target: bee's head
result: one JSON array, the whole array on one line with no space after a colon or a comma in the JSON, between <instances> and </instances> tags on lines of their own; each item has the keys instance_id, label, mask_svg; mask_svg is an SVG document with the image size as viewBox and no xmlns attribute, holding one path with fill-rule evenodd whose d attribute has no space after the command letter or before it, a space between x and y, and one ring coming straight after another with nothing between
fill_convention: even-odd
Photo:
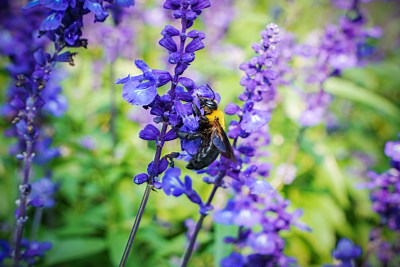
<instances>
[{"instance_id":1,"label":"bee's head","mask_svg":"<svg viewBox=\"0 0 400 267\"><path fill-rule=\"evenodd\" d=\"M210 98L204 97L198 97L200 102L201 108L203 108L206 114L210 114L214 111L218 109L218 105L216 101Z\"/></svg>"}]
</instances>

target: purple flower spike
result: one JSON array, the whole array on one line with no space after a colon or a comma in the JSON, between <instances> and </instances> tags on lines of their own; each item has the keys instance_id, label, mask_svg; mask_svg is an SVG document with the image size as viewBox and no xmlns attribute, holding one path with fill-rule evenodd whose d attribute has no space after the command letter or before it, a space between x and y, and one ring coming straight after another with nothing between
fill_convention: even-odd
<instances>
[{"instance_id":1,"label":"purple flower spike","mask_svg":"<svg viewBox=\"0 0 400 267\"><path fill-rule=\"evenodd\" d=\"M362 251L361 247L354 244L353 242L346 238L343 238L338 242L337 247L332 253L332 256L343 261L343 263L349 262L349 264L352 259L358 258L362 255Z\"/></svg>"}]
</instances>

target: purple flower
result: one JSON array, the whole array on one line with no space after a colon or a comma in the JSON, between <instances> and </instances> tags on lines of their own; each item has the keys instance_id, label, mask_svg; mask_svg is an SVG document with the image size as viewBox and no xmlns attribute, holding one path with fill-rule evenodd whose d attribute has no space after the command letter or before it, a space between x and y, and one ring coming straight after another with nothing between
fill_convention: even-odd
<instances>
[{"instance_id":1,"label":"purple flower","mask_svg":"<svg viewBox=\"0 0 400 267\"><path fill-rule=\"evenodd\" d=\"M306 101L307 107L305 111L301 115L299 122L302 126L306 126L310 127L318 124L322 121L327 112L327 108L332 100L332 96L327 93L322 89L319 93L313 94L308 94L306 97Z\"/></svg>"},{"instance_id":2,"label":"purple flower","mask_svg":"<svg viewBox=\"0 0 400 267\"><path fill-rule=\"evenodd\" d=\"M21 255L21 259L28 263L28 265L32 265L37 263L38 259L44 257L45 253L52 248L52 244L49 242L29 241L26 239L22 239L21 246L23 247L23 251Z\"/></svg>"},{"instance_id":3,"label":"purple flower","mask_svg":"<svg viewBox=\"0 0 400 267\"><path fill-rule=\"evenodd\" d=\"M249 236L248 243L251 248L256 252L263 255L269 255L273 253L275 251L276 247L276 241L273 239L276 238L272 234L264 233L261 233L257 234L252 234Z\"/></svg>"},{"instance_id":4,"label":"purple flower","mask_svg":"<svg viewBox=\"0 0 400 267\"><path fill-rule=\"evenodd\" d=\"M55 203L53 196L56 192L57 191L59 186L50 179L46 177L44 178L39 179L32 183L32 191L29 197L29 204L35 207L39 207L48 208L52 207L56 204Z\"/></svg>"},{"instance_id":5,"label":"purple flower","mask_svg":"<svg viewBox=\"0 0 400 267\"><path fill-rule=\"evenodd\" d=\"M176 168L169 168L165 173L165 174L162 180L162 186L164 191L167 195L171 195L171 194L176 197L180 196L181 195L185 192L185 188L183 183L182 182L179 177L181 173L180 169Z\"/></svg>"},{"instance_id":6,"label":"purple flower","mask_svg":"<svg viewBox=\"0 0 400 267\"><path fill-rule=\"evenodd\" d=\"M140 131L139 136L141 139L146 140L157 140L160 135L160 131L153 125L151 124L147 124L144 129Z\"/></svg>"},{"instance_id":7,"label":"purple flower","mask_svg":"<svg viewBox=\"0 0 400 267\"><path fill-rule=\"evenodd\" d=\"M372 204L372 209L376 212L381 216L381 224L386 225L389 229L394 230L400 230L400 187L398 186L400 179L400 169L392 168L382 174L378 174L374 172L368 172L370 180L366 185L367 188L371 188L370 197Z\"/></svg>"},{"instance_id":8,"label":"purple flower","mask_svg":"<svg viewBox=\"0 0 400 267\"><path fill-rule=\"evenodd\" d=\"M6 258L11 258L11 254L12 250L10 246L6 240L0 239L0 264L2 264L3 260Z\"/></svg>"},{"instance_id":9,"label":"purple flower","mask_svg":"<svg viewBox=\"0 0 400 267\"><path fill-rule=\"evenodd\" d=\"M138 185L143 183L147 181L148 179L148 175L145 173L141 173L137 175L133 178L133 182L136 184L138 184Z\"/></svg>"},{"instance_id":10,"label":"purple flower","mask_svg":"<svg viewBox=\"0 0 400 267\"><path fill-rule=\"evenodd\" d=\"M176 197L181 196L179 195L185 194L192 202L197 204L201 207L204 207L200 197L197 192L192 189L192 182L189 176L185 176L184 183L180 180L181 169L177 168L168 168L162 180L162 187L164 191L167 195L172 195Z\"/></svg>"},{"instance_id":11,"label":"purple flower","mask_svg":"<svg viewBox=\"0 0 400 267\"><path fill-rule=\"evenodd\" d=\"M90 150L95 150L97 146L97 142L96 139L90 136L84 136L80 139L79 144L84 148Z\"/></svg>"},{"instance_id":12,"label":"purple flower","mask_svg":"<svg viewBox=\"0 0 400 267\"><path fill-rule=\"evenodd\" d=\"M129 103L133 105L148 105L153 101L157 94L157 88L162 86L169 82L172 78L170 74L165 71L155 70L151 70L144 61L140 60L136 60L135 64L144 74L132 77L128 76L118 80L114 83L119 84L124 84L122 94L123 98Z\"/></svg>"},{"instance_id":13,"label":"purple flower","mask_svg":"<svg viewBox=\"0 0 400 267\"><path fill-rule=\"evenodd\" d=\"M226 257L222 259L221 263L221 267L241 267L245 266L244 258L241 254L236 252L232 252L231 254Z\"/></svg>"},{"instance_id":14,"label":"purple flower","mask_svg":"<svg viewBox=\"0 0 400 267\"><path fill-rule=\"evenodd\" d=\"M313 126L321 123L328 113L327 110L333 97L324 91L324 83L329 77L341 75L342 70L359 66L364 64L365 60L373 54L374 47L370 44L370 39L375 39L379 37L379 31L372 30L365 27L367 20L358 7L358 1L339 0L334 2L340 8L348 9L347 15L340 17L337 25L331 24L326 27L324 33L318 46L310 49L313 53L302 53L313 65L306 69L308 76L306 82L319 84L320 90L319 94L310 93L304 94L306 103L306 107L298 122L303 126ZM306 47L311 48L307 44L302 48Z\"/></svg>"},{"instance_id":15,"label":"purple flower","mask_svg":"<svg viewBox=\"0 0 400 267\"><path fill-rule=\"evenodd\" d=\"M362 250L360 246L354 245L352 241L346 238L342 238L338 243L336 249L332 251L332 255L333 257L342 261L342 266L352 266L351 260L358 258L362 255Z\"/></svg>"},{"instance_id":16,"label":"purple flower","mask_svg":"<svg viewBox=\"0 0 400 267\"><path fill-rule=\"evenodd\" d=\"M400 141L390 141L385 144L385 149L384 151L386 156L390 157L393 161L400 162Z\"/></svg>"}]
</instances>

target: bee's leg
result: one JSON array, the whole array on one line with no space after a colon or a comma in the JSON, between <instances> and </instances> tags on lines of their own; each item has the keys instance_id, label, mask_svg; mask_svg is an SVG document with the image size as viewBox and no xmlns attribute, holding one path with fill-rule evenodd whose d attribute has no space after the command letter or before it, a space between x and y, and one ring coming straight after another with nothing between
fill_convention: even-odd
<instances>
[{"instance_id":1,"label":"bee's leg","mask_svg":"<svg viewBox=\"0 0 400 267\"><path fill-rule=\"evenodd\" d=\"M177 131L177 133L178 137L184 139L188 140L192 140L196 139L201 138L202 134L198 132L194 133L185 132L181 131Z\"/></svg>"},{"instance_id":2,"label":"bee's leg","mask_svg":"<svg viewBox=\"0 0 400 267\"><path fill-rule=\"evenodd\" d=\"M174 165L174 159L178 157L179 157L180 153L176 152L172 152L172 153L165 155L164 158L166 158L169 162L170 167L172 167L173 169Z\"/></svg>"},{"instance_id":3,"label":"bee's leg","mask_svg":"<svg viewBox=\"0 0 400 267\"><path fill-rule=\"evenodd\" d=\"M199 117L200 117L202 116L200 111L198 107L195 103L192 103L192 108L193 114L194 114Z\"/></svg>"},{"instance_id":4,"label":"bee's leg","mask_svg":"<svg viewBox=\"0 0 400 267\"><path fill-rule=\"evenodd\" d=\"M200 118L199 125L200 126L204 125L208 125L209 123L209 119L204 115L202 115L197 105L193 103L192 104L192 108L193 114L197 115L196 116Z\"/></svg>"}]
</instances>

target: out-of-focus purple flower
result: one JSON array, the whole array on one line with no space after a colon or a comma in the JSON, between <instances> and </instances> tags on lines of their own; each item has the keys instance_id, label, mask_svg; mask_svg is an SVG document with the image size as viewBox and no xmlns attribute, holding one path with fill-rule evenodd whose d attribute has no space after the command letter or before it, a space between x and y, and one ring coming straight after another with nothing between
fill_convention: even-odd
<instances>
[{"instance_id":1,"label":"out-of-focus purple flower","mask_svg":"<svg viewBox=\"0 0 400 267\"><path fill-rule=\"evenodd\" d=\"M254 196L248 196L242 192L237 193L235 199L229 201L225 209L214 213L214 219L217 223L230 224L234 224L243 227L243 229L249 229L246 235L240 236L235 242L240 248L249 247L259 255L270 255L269 262L277 264L287 258L282 252L284 245L284 240L278 235L281 231L289 229L291 225L297 226L300 230L310 231L310 229L297 221L301 214L300 210L290 213L286 211L289 201L282 198L278 193L270 191L263 197L257 198ZM257 227L261 227L263 231L255 232L250 230ZM254 266L252 265L243 265L246 266Z\"/></svg>"},{"instance_id":2,"label":"out-of-focus purple flower","mask_svg":"<svg viewBox=\"0 0 400 267\"><path fill-rule=\"evenodd\" d=\"M122 94L123 98L129 103L133 105L142 105L140 106L148 105L152 102L157 94L157 88L162 86L169 82L173 78L169 73L165 71L155 70L151 70L144 61L140 60L135 60L135 65L144 73L141 75L130 77L130 75L124 78L116 80L116 84L124 84Z\"/></svg>"},{"instance_id":3,"label":"out-of-focus purple flower","mask_svg":"<svg viewBox=\"0 0 400 267\"><path fill-rule=\"evenodd\" d=\"M55 203L54 196L54 195L58 189L59 186L50 179L46 177L44 178L39 179L32 183L32 189L31 193L29 197L29 203L31 206L38 207L48 208L53 207Z\"/></svg>"},{"instance_id":4,"label":"out-of-focus purple flower","mask_svg":"<svg viewBox=\"0 0 400 267\"><path fill-rule=\"evenodd\" d=\"M370 196L372 203L372 209L381 216L381 224L386 226L393 230L400 230L400 187L398 186L400 182L400 169L396 161L392 160L393 169L392 168L381 174L373 172L369 172L368 175L370 179L364 186L371 189ZM396 142L390 141L386 143L385 149L385 153L391 155Z\"/></svg>"},{"instance_id":5,"label":"out-of-focus purple flower","mask_svg":"<svg viewBox=\"0 0 400 267\"><path fill-rule=\"evenodd\" d=\"M236 252L233 252L221 260L221 267L244 267L245 265L244 258L241 254Z\"/></svg>"},{"instance_id":6,"label":"out-of-focus purple flower","mask_svg":"<svg viewBox=\"0 0 400 267\"><path fill-rule=\"evenodd\" d=\"M361 247L356 245L350 240L346 238L342 238L338 243L336 249L332 251L332 256L337 259L341 261L341 266L345 267L349 267L354 266L352 262L353 260L358 258L362 256L362 251Z\"/></svg>"},{"instance_id":7,"label":"out-of-focus purple flower","mask_svg":"<svg viewBox=\"0 0 400 267\"><path fill-rule=\"evenodd\" d=\"M276 170L276 176L281 178L284 184L291 184L295 178L296 176L297 169L295 165L292 164L290 165L284 163L284 164L279 165Z\"/></svg>"},{"instance_id":8,"label":"out-of-focus purple flower","mask_svg":"<svg viewBox=\"0 0 400 267\"><path fill-rule=\"evenodd\" d=\"M35 142L34 147L36 152L36 156L34 158L34 162L39 165L43 165L42 166L46 164L53 159L60 156L61 154L60 149L57 147L51 147L52 141L53 140L49 137L43 136L46 134L42 133L43 138Z\"/></svg>"},{"instance_id":9,"label":"out-of-focus purple flower","mask_svg":"<svg viewBox=\"0 0 400 267\"><path fill-rule=\"evenodd\" d=\"M299 122L302 126L306 126L310 127L318 124L322 121L327 112L327 108L332 100L332 96L327 93L323 90L320 90L320 92L315 94L306 94L306 103L307 107L305 111L300 116Z\"/></svg>"},{"instance_id":10,"label":"out-of-focus purple flower","mask_svg":"<svg viewBox=\"0 0 400 267\"><path fill-rule=\"evenodd\" d=\"M397 253L397 248L396 244L392 244L389 239L385 237L384 232L388 231L389 233L393 231L397 233L400 229L400 165L397 157L398 151L399 141L388 141L385 146L385 154L391 158L391 168L381 174L371 171L367 173L369 180L364 184L358 187L370 189L370 199L372 203L372 210L379 214L380 218L380 222L379 227L370 231L370 243L375 245L371 249L376 253L378 258L382 264L387 265L391 263Z\"/></svg>"},{"instance_id":11,"label":"out-of-focus purple flower","mask_svg":"<svg viewBox=\"0 0 400 267\"><path fill-rule=\"evenodd\" d=\"M97 147L97 143L96 139L91 136L84 136L79 140L79 144L84 148L90 150L95 150Z\"/></svg>"},{"instance_id":12,"label":"out-of-focus purple flower","mask_svg":"<svg viewBox=\"0 0 400 267\"><path fill-rule=\"evenodd\" d=\"M4 259L7 258L11 258L11 254L12 250L10 246L6 240L1 239L0 242L0 265L1 265Z\"/></svg>"},{"instance_id":13,"label":"out-of-focus purple flower","mask_svg":"<svg viewBox=\"0 0 400 267\"><path fill-rule=\"evenodd\" d=\"M44 257L45 253L52 248L52 244L49 242L27 241L29 240L23 238L21 244L22 248L21 259L30 265L36 264L38 260L38 258L40 258Z\"/></svg>"},{"instance_id":14,"label":"out-of-focus purple flower","mask_svg":"<svg viewBox=\"0 0 400 267\"><path fill-rule=\"evenodd\" d=\"M320 43L315 47L307 45L302 47L312 47L309 53L303 54L313 65L307 69L309 74L305 82L318 83L320 92L316 94L312 93L305 94L306 107L299 120L300 125L305 126L313 126L321 123L327 114L327 110L330 104L332 97L324 91L324 83L329 77L336 76L340 76L343 70L363 65L366 59L370 57L374 52L374 48L370 43L369 39L375 39L380 37L379 30L370 29L365 27L367 21L366 16L362 14L358 6L359 1L344 0L333 1L337 7L348 10L347 15L340 17L337 25L331 24L325 27L324 35L320 39Z\"/></svg>"},{"instance_id":15,"label":"out-of-focus purple flower","mask_svg":"<svg viewBox=\"0 0 400 267\"><path fill-rule=\"evenodd\" d=\"M268 255L272 254L275 250L276 246L276 243L272 234L264 233L260 233L256 234L252 233L249 237L248 242L249 246L256 252L263 255Z\"/></svg>"},{"instance_id":16,"label":"out-of-focus purple flower","mask_svg":"<svg viewBox=\"0 0 400 267\"><path fill-rule=\"evenodd\" d=\"M331 0L332 5L340 9L349 10L353 8L357 3L357 1L351 0ZM370 2L375 0L360 0L360 2Z\"/></svg>"},{"instance_id":17,"label":"out-of-focus purple flower","mask_svg":"<svg viewBox=\"0 0 400 267\"><path fill-rule=\"evenodd\" d=\"M398 162L400 162L400 141L390 141L386 143L384 153L385 151L386 156L390 157L393 161Z\"/></svg>"}]
</instances>

